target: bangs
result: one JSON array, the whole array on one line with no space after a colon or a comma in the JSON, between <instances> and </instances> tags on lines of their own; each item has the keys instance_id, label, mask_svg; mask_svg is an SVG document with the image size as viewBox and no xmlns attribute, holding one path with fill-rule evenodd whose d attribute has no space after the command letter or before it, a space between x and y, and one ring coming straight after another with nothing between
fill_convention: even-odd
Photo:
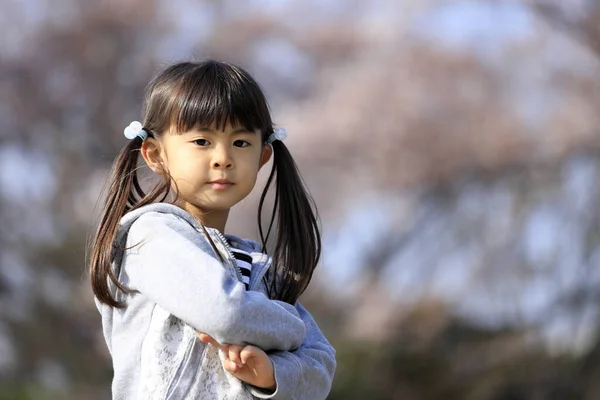
<instances>
[{"instance_id":1,"label":"bangs","mask_svg":"<svg viewBox=\"0 0 600 400\"><path fill-rule=\"evenodd\" d=\"M176 127L178 133L201 128L212 127L222 131L228 123L251 131L260 130L263 135L272 130L272 124L266 100L258 84L244 70L228 64L213 61L197 65L187 70L181 77L180 83L171 97L170 114L170 125Z\"/></svg>"}]
</instances>

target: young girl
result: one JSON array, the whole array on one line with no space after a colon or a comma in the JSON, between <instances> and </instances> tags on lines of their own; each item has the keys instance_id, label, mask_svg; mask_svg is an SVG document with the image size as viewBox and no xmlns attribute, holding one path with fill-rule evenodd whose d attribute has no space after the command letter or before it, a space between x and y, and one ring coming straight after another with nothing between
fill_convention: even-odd
<instances>
[{"instance_id":1,"label":"young girl","mask_svg":"<svg viewBox=\"0 0 600 400\"><path fill-rule=\"evenodd\" d=\"M143 111L143 123L135 122L124 130L130 140L115 161L100 224L91 249L90 269L93 292L102 317L103 331L113 361L114 375L112 386L113 399L324 399L329 393L335 368L335 351L322 334L311 316L297 301L309 283L320 256L320 235L312 200L306 192L291 155L284 144L285 130L274 130L265 97L254 79L240 67L213 61L174 64L155 78L148 88ZM262 245L224 233L230 208L247 196L255 185L258 171L273 156L275 162L260 201L258 216ZM138 181L137 172L140 153L148 167L163 181L146 194ZM264 197L276 175L275 204L266 236L260 224ZM265 244L277 215L275 249L268 255Z\"/></svg>"}]
</instances>

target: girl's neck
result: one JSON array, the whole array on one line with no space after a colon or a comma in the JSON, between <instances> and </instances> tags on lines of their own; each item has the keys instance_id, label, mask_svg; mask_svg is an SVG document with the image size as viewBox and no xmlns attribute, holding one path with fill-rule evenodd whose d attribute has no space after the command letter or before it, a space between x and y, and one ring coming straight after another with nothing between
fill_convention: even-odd
<instances>
[{"instance_id":1,"label":"girl's neck","mask_svg":"<svg viewBox=\"0 0 600 400\"><path fill-rule=\"evenodd\" d=\"M182 208L189 213L194 217L200 221L204 226L216 229L223 233L225 232L225 228L229 213L229 209L225 210L220 210L206 211L194 205L189 203L183 204L176 204Z\"/></svg>"}]
</instances>

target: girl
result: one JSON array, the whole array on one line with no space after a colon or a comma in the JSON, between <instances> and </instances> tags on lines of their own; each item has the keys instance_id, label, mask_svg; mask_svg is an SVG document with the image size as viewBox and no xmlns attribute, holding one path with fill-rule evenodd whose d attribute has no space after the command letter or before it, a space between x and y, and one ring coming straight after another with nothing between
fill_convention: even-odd
<instances>
[{"instance_id":1,"label":"girl","mask_svg":"<svg viewBox=\"0 0 600 400\"><path fill-rule=\"evenodd\" d=\"M174 64L155 78L148 88L143 111L143 123L132 123L124 133L131 140L114 162L105 206L91 250L90 273L96 302L102 317L103 333L113 360L114 376L112 387L113 399L325 399L330 389L335 367L335 352L306 310L296 301L308 285L321 253L320 236L312 200L306 192L291 156L283 142L285 131L274 130L265 97L254 79L240 67L213 61ZM247 196L255 186L258 170L273 156L273 169L260 199L258 217L262 245L230 235L223 235L230 208ZM146 193L137 178L138 155L163 182ZM276 175L275 204L266 236L260 224L264 197ZM277 235L273 253L268 256L265 245L276 215Z\"/></svg>"}]
</instances>

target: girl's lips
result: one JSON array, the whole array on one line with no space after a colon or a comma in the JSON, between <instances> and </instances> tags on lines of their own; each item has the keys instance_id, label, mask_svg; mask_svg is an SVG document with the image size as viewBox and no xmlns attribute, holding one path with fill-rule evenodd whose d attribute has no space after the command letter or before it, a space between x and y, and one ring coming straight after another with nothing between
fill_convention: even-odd
<instances>
[{"instance_id":1,"label":"girl's lips","mask_svg":"<svg viewBox=\"0 0 600 400\"><path fill-rule=\"evenodd\" d=\"M212 188L217 190L221 190L229 188L234 185L232 182L225 180L215 180L208 183L212 186Z\"/></svg>"}]
</instances>

